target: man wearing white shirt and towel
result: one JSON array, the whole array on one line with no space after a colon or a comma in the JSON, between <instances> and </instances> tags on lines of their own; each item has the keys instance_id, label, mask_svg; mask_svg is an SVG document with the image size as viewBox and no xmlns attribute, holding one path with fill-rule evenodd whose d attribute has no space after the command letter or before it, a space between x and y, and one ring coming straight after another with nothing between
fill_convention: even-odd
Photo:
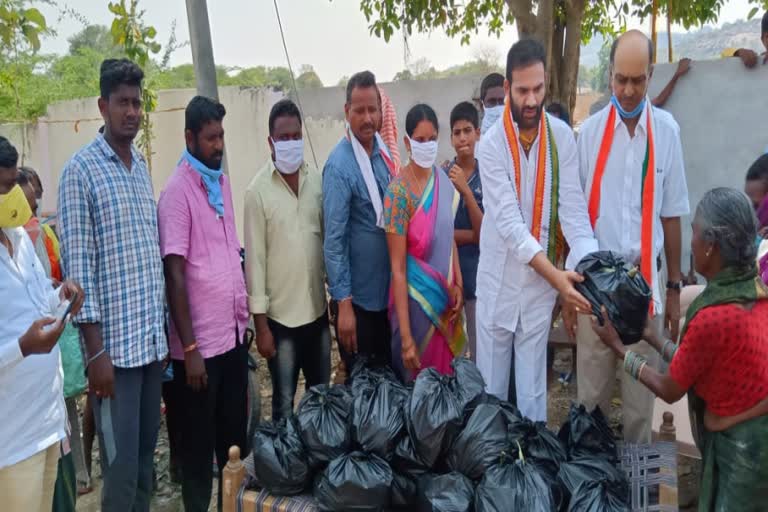
<instances>
[{"instance_id":1,"label":"man wearing white shirt and towel","mask_svg":"<svg viewBox=\"0 0 768 512\"><path fill-rule=\"evenodd\" d=\"M546 92L545 49L534 40L522 40L514 45L508 53L505 85L507 103L502 117L485 132L479 154L479 166L484 189L485 214L480 237L480 254L477 281L477 364L486 381L488 392L502 399L507 398L510 375L510 355L514 346L517 404L522 414L536 421L546 421L547 404L546 381L546 353L552 313L558 292L569 307L589 308L589 304L574 288L573 283L582 280L577 274L558 269L557 265L562 259L565 240L570 247L569 265L597 249L579 182L576 144L571 130L566 124L542 111Z\"/></svg>"},{"instance_id":2,"label":"man wearing white shirt and towel","mask_svg":"<svg viewBox=\"0 0 768 512\"><path fill-rule=\"evenodd\" d=\"M389 364L391 336L387 312L389 289L390 264L383 223L383 197L392 175L397 172L386 145L377 131L381 123L381 102L374 75L369 70L352 75L347 85L345 111L347 125L344 136L331 152L323 170L322 187L323 191L324 255L332 315L336 317L335 324L340 353L348 371L352 371L352 366L358 354L370 360L372 364Z\"/></svg>"},{"instance_id":3,"label":"man wearing white shirt and towel","mask_svg":"<svg viewBox=\"0 0 768 512\"><path fill-rule=\"evenodd\" d=\"M601 250L612 250L638 266L653 290L652 312L657 328L669 327L673 340L677 338L680 317L681 259L681 217L690 213L679 127L669 112L653 107L646 96L652 73L652 44L640 31L628 31L615 41L611 53L610 81L612 93L611 103L582 123L578 142L581 183L593 228ZM578 343L578 399L589 407L599 405L607 414L615 384L616 360L611 351L601 344L591 327L589 315L581 315L578 319L577 339ZM622 372L622 403L625 440L629 442L650 442L654 396L646 388ZM642 340L631 349L643 355L653 367L658 364L657 353ZM666 287L658 282L662 249L666 256L668 279Z\"/></svg>"}]
</instances>

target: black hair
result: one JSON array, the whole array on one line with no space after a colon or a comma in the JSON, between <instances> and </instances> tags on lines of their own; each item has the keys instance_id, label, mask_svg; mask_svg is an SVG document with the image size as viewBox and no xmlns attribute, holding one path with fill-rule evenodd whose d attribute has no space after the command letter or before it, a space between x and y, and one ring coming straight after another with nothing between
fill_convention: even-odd
<instances>
[{"instance_id":1,"label":"black hair","mask_svg":"<svg viewBox=\"0 0 768 512\"><path fill-rule=\"evenodd\" d=\"M7 138L0 136L0 167L5 168L15 168L18 162L18 153L16 149Z\"/></svg>"},{"instance_id":2,"label":"black hair","mask_svg":"<svg viewBox=\"0 0 768 512\"><path fill-rule=\"evenodd\" d=\"M766 11L766 12L763 16L761 24L761 36L764 36L767 32L768 34L768 11Z\"/></svg>"},{"instance_id":3,"label":"black hair","mask_svg":"<svg viewBox=\"0 0 768 512\"><path fill-rule=\"evenodd\" d=\"M546 67L546 52L543 45L538 40L530 39L523 39L514 44L509 51L507 57L506 77L507 81L512 82L512 72L516 69L526 67L541 62Z\"/></svg>"},{"instance_id":4,"label":"black hair","mask_svg":"<svg viewBox=\"0 0 768 512\"><path fill-rule=\"evenodd\" d=\"M480 90L480 100L484 101L487 93L489 89L497 87L503 87L504 83L504 76L499 73L494 72L486 76L481 83Z\"/></svg>"},{"instance_id":5,"label":"black hair","mask_svg":"<svg viewBox=\"0 0 768 512\"><path fill-rule=\"evenodd\" d=\"M44 191L41 179L37 173L33 168L26 166L20 166L18 169L19 173L19 177L24 176L25 180L31 183L36 190L38 197L42 195ZM20 181L19 183L21 186L22 184Z\"/></svg>"},{"instance_id":6,"label":"black hair","mask_svg":"<svg viewBox=\"0 0 768 512\"><path fill-rule=\"evenodd\" d=\"M190 130L194 135L198 135L205 124L214 121L221 122L226 114L226 109L220 102L214 99L198 95L193 98L188 104L185 110L185 130Z\"/></svg>"},{"instance_id":7,"label":"black hair","mask_svg":"<svg viewBox=\"0 0 768 512\"><path fill-rule=\"evenodd\" d=\"M459 121L466 121L472 124L475 128L479 128L479 114L477 108L472 103L464 101L458 104L453 108L450 114L450 126L452 130L455 123Z\"/></svg>"},{"instance_id":8,"label":"black hair","mask_svg":"<svg viewBox=\"0 0 768 512\"><path fill-rule=\"evenodd\" d=\"M18 169L16 181L17 184L22 187L29 185L34 189L34 185L32 182L32 177L23 167Z\"/></svg>"},{"instance_id":9,"label":"black hair","mask_svg":"<svg viewBox=\"0 0 768 512\"><path fill-rule=\"evenodd\" d=\"M761 180L768 181L768 153L759 157L748 169L746 177L746 181Z\"/></svg>"},{"instance_id":10,"label":"black hair","mask_svg":"<svg viewBox=\"0 0 768 512\"><path fill-rule=\"evenodd\" d=\"M562 104L557 102L553 102L546 107L547 112L554 115L558 117L563 121L570 126L570 117L568 109Z\"/></svg>"},{"instance_id":11,"label":"black hair","mask_svg":"<svg viewBox=\"0 0 768 512\"><path fill-rule=\"evenodd\" d=\"M102 98L108 99L111 93L115 91L120 85L125 85L141 87L144 76L144 73L138 65L128 59L105 59L102 63L100 69L100 94Z\"/></svg>"},{"instance_id":12,"label":"black hair","mask_svg":"<svg viewBox=\"0 0 768 512\"><path fill-rule=\"evenodd\" d=\"M346 88L346 102L350 103L353 89L358 88L362 88L377 87L375 76L372 72L366 70L361 72L356 73L348 80ZM377 89L377 96L378 94L378 87Z\"/></svg>"},{"instance_id":13,"label":"black hair","mask_svg":"<svg viewBox=\"0 0 768 512\"><path fill-rule=\"evenodd\" d=\"M405 125L407 135L411 137L417 126L422 121L429 121L434 127L436 132L439 132L439 126L436 113L429 105L422 103L416 105L410 109L406 116Z\"/></svg>"},{"instance_id":14,"label":"black hair","mask_svg":"<svg viewBox=\"0 0 768 512\"><path fill-rule=\"evenodd\" d=\"M609 61L611 66L613 66L615 58L615 54L617 50L621 37L617 37L613 42L611 48ZM653 63L654 52L654 48L651 39L646 36L643 36L646 38L648 47L649 65Z\"/></svg>"},{"instance_id":15,"label":"black hair","mask_svg":"<svg viewBox=\"0 0 768 512\"><path fill-rule=\"evenodd\" d=\"M295 117L298 119L300 127L302 124L302 119L300 110L294 102L289 99L282 99L273 105L270 112L268 124L270 136L273 135L275 122L278 117Z\"/></svg>"}]
</instances>

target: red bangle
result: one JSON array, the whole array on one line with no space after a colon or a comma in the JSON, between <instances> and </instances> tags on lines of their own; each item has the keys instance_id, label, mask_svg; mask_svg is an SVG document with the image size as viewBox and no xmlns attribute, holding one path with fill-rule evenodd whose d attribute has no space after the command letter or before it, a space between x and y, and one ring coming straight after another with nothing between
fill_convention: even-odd
<instances>
[{"instance_id":1,"label":"red bangle","mask_svg":"<svg viewBox=\"0 0 768 512\"><path fill-rule=\"evenodd\" d=\"M197 342L194 342L188 346L184 347L183 351L184 353L188 353L193 351L197 349Z\"/></svg>"}]
</instances>

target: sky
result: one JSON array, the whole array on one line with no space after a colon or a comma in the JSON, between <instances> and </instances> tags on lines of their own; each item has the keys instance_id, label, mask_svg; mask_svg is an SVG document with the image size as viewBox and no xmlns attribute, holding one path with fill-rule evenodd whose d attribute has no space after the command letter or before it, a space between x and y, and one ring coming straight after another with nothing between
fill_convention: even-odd
<instances>
[{"instance_id":1,"label":"sky","mask_svg":"<svg viewBox=\"0 0 768 512\"><path fill-rule=\"evenodd\" d=\"M311 64L325 85L334 85L343 77L365 69L373 71L381 82L391 80L394 75L405 67L403 38L396 33L389 43L369 34L368 23L359 8L360 0L277 0L294 73L304 64ZM286 59L281 40L273 0L207 0L215 62L229 67L286 66ZM410 63L425 57L438 70L472 60L481 51L494 50L501 57L517 38L516 29L511 25L505 29L501 37L488 36L482 31L465 46L439 32L413 36L409 39ZM69 16L61 17L61 6L65 5L76 11L92 24L110 25L113 16L108 10L108 0L58 0L58 6L37 5L58 34L43 40L42 52L64 54L68 48L67 38L83 29L83 24ZM188 41L189 34L184 0L140 0L140 6L146 10L145 21L157 29L159 42L164 45L170 34L172 23L176 20L176 34L179 41ZM751 8L746 0L730 0L721 12L720 24L746 18ZM171 60L172 65L192 62L191 50L188 46L175 51ZM648 24L633 22L629 28L648 29ZM665 26L665 20L659 20L658 28ZM673 31L683 31L683 27L673 27Z\"/></svg>"}]
</instances>

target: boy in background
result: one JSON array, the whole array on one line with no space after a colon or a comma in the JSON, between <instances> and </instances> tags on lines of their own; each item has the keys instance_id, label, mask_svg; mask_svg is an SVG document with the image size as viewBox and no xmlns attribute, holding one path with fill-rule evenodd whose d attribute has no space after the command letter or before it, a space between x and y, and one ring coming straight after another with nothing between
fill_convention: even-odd
<instances>
[{"instance_id":1,"label":"boy in background","mask_svg":"<svg viewBox=\"0 0 768 512\"><path fill-rule=\"evenodd\" d=\"M482 188L477 160L475 156L475 148L480 136L479 113L475 106L468 102L461 102L452 109L450 116L451 142L456 154L455 158L444 167L460 196L460 200L454 223L455 232L454 236L459 253L459 261L464 284L465 314L471 361L475 362L476 344L475 311L476 297L475 293L477 268L479 259L479 234L483 216L482 203Z\"/></svg>"}]
</instances>

